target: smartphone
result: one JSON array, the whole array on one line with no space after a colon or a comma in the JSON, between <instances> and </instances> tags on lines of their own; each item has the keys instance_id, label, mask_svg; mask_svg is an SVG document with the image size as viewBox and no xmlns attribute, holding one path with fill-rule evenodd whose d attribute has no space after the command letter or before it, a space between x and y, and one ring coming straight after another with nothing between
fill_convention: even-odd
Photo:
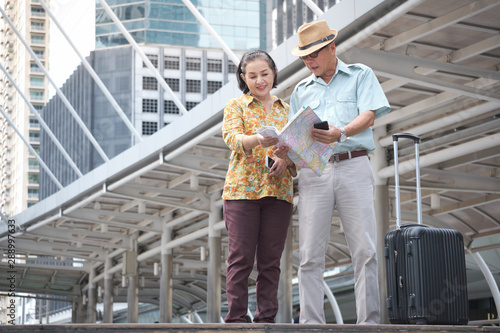
<instances>
[{"instance_id":1,"label":"smartphone","mask_svg":"<svg viewBox=\"0 0 500 333\"><path fill-rule=\"evenodd\" d=\"M329 125L327 121L323 121L321 122L316 123L312 126L317 129L327 130L329 129Z\"/></svg>"},{"instance_id":2,"label":"smartphone","mask_svg":"<svg viewBox=\"0 0 500 333\"><path fill-rule=\"evenodd\" d=\"M273 165L275 161L271 157L267 156L266 157L266 167L270 169Z\"/></svg>"}]
</instances>

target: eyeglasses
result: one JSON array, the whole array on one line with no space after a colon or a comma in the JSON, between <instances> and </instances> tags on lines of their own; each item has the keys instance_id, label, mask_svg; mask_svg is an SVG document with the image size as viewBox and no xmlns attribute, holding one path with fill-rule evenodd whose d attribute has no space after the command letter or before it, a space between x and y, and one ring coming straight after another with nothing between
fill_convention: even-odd
<instances>
[{"instance_id":1,"label":"eyeglasses","mask_svg":"<svg viewBox=\"0 0 500 333\"><path fill-rule=\"evenodd\" d=\"M301 56L300 58L304 61L309 57L313 59L317 58L319 54L319 52L320 52L328 46L330 44L328 44L318 50L312 53L305 56Z\"/></svg>"}]
</instances>

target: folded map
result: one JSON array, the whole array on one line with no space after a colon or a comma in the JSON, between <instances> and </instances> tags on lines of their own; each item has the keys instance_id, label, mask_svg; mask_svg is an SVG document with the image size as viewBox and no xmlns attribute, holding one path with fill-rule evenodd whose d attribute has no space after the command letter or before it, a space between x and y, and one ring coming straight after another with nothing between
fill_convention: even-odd
<instances>
[{"instance_id":1,"label":"folded map","mask_svg":"<svg viewBox=\"0 0 500 333\"><path fill-rule=\"evenodd\" d=\"M314 124L322 121L310 107L303 107L287 124L280 132L274 126L263 126L256 131L264 137L276 137L280 140L277 146L287 146L289 149L288 155L297 166L311 168L320 177L332 154L335 143L329 145L314 140L310 134Z\"/></svg>"}]
</instances>

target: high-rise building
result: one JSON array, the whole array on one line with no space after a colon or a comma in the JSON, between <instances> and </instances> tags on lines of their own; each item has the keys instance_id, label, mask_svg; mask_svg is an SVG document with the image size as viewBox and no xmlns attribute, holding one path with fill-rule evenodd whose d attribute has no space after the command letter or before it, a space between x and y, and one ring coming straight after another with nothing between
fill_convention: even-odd
<instances>
[{"instance_id":1,"label":"high-rise building","mask_svg":"<svg viewBox=\"0 0 500 333\"><path fill-rule=\"evenodd\" d=\"M188 111L194 107L233 78L236 66L221 49L222 48L181 1L145 1L107 0L110 7L131 34L174 93L176 97ZM87 59L141 136L151 135L182 115L173 97L169 95L107 14L102 6L96 2L96 48ZM61 89L108 157L112 158L134 144L134 136L114 109L83 66L81 64L68 79ZM267 39L267 15L270 9L269 4L262 0L192 2L198 10L229 47L238 55L250 49L266 49ZM45 120L83 174L102 164L103 160L91 144L59 98L55 96L47 104L42 113ZM42 129L41 142L41 157L64 187L74 181L78 176ZM41 169L41 199L55 193L58 189L45 172Z\"/></svg>"},{"instance_id":2,"label":"high-rise building","mask_svg":"<svg viewBox=\"0 0 500 333\"><path fill-rule=\"evenodd\" d=\"M273 49L282 43L293 35L297 33L297 30L302 24L313 21L318 17L303 0L275 0L273 1L268 1L269 10L268 19L268 33L267 42L268 49ZM331 7L341 1L339 0L311 0L321 11L326 11Z\"/></svg>"},{"instance_id":3,"label":"high-rise building","mask_svg":"<svg viewBox=\"0 0 500 333\"><path fill-rule=\"evenodd\" d=\"M181 0L142 0L134 1L115 0L107 2L125 27L139 44L147 44L174 45L182 47L221 48L216 41L191 12ZM191 0L192 3L229 47L234 50L261 49L266 49L267 29L266 30L267 5L269 1L261 0L237 0L233 1L213 0L207 1ZM96 48L102 48L128 44L128 42L98 2L96 8Z\"/></svg>"},{"instance_id":4,"label":"high-rise building","mask_svg":"<svg viewBox=\"0 0 500 333\"><path fill-rule=\"evenodd\" d=\"M39 182L39 165L37 160L29 151L27 147L2 115L0 115L0 126L1 134L0 145L1 193L0 210L7 216L11 216L38 202ZM19 88L30 101L35 109L41 110L47 99L47 93L48 83L43 72L35 62L10 25L2 18L0 54L0 60ZM49 54L49 23L48 16L38 0L15 1L2 0L2 7L15 26L44 66L48 67L47 61ZM1 98L1 106L17 128L30 143L34 149L38 152L40 140L40 127L38 121L4 72L0 72Z\"/></svg>"}]
</instances>

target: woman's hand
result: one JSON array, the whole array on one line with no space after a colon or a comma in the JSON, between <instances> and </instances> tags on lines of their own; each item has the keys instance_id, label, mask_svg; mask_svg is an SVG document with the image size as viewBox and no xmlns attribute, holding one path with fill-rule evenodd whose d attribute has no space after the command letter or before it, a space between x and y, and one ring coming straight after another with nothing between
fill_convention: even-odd
<instances>
[{"instance_id":1,"label":"woman's hand","mask_svg":"<svg viewBox=\"0 0 500 333\"><path fill-rule=\"evenodd\" d=\"M244 150L248 150L252 149L257 146L268 147L275 145L279 142L278 138L265 137L260 134L257 134L253 135L245 135L243 138L242 142Z\"/></svg>"},{"instance_id":2,"label":"woman's hand","mask_svg":"<svg viewBox=\"0 0 500 333\"><path fill-rule=\"evenodd\" d=\"M282 177L285 173L287 169L288 164L286 160L276 156L272 158L275 160L273 161L275 161L273 165L269 170L269 175L271 176Z\"/></svg>"},{"instance_id":3,"label":"woman's hand","mask_svg":"<svg viewBox=\"0 0 500 333\"><path fill-rule=\"evenodd\" d=\"M263 147L269 147L275 145L279 142L279 138L265 137L260 134L256 134L257 139L259 144Z\"/></svg>"}]
</instances>

